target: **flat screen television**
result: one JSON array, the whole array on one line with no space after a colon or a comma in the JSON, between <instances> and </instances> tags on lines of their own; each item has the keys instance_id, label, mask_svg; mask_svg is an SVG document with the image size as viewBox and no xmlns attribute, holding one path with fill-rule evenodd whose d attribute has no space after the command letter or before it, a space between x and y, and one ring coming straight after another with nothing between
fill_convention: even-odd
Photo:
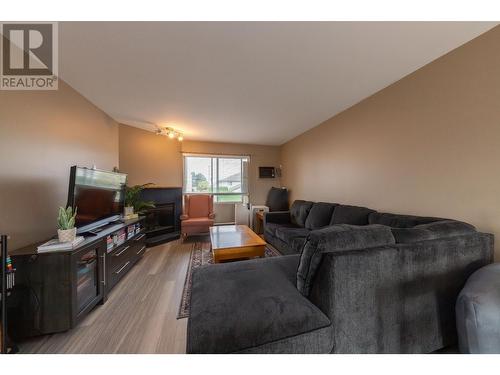
<instances>
[{"instance_id":1,"label":"flat screen television","mask_svg":"<svg viewBox=\"0 0 500 375\"><path fill-rule=\"evenodd\" d=\"M87 232L119 219L124 207L124 191L126 183L127 175L122 173L118 173L73 166L70 171L70 179L68 197L68 205L77 208L76 225L78 233Z\"/></svg>"}]
</instances>

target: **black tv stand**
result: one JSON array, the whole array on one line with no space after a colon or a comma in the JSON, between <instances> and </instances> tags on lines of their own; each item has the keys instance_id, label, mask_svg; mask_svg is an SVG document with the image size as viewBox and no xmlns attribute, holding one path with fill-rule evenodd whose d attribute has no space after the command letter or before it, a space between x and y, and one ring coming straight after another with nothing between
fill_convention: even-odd
<instances>
[{"instance_id":1,"label":"black tv stand","mask_svg":"<svg viewBox=\"0 0 500 375\"><path fill-rule=\"evenodd\" d=\"M18 341L27 337L65 331L76 326L96 305L105 303L108 295L113 288L132 268L142 257L146 250L146 237L143 217L119 223L110 223L102 227L96 235L87 238L73 250L37 253L37 243L10 252L14 268L18 270L16 289L19 285L17 297L13 296L13 300L18 301L9 315L11 331L16 333L17 337L10 336Z\"/></svg>"},{"instance_id":2,"label":"black tv stand","mask_svg":"<svg viewBox=\"0 0 500 375\"><path fill-rule=\"evenodd\" d=\"M92 236L96 236L104 229L100 228L98 228L94 230L90 230L85 232L80 233L80 235L85 236L83 237Z\"/></svg>"},{"instance_id":3,"label":"black tv stand","mask_svg":"<svg viewBox=\"0 0 500 375\"><path fill-rule=\"evenodd\" d=\"M115 226L118 224L122 223L122 221L118 219L118 220L107 223L100 226L84 232L79 233L79 235L86 236L97 236L103 231L110 228Z\"/></svg>"}]
</instances>

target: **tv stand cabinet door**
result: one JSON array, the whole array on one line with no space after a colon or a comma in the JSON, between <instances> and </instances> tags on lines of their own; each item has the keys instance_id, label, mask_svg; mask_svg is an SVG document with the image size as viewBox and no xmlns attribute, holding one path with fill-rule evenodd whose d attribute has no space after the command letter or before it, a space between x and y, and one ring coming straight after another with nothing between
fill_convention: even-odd
<instances>
[{"instance_id":1,"label":"tv stand cabinet door","mask_svg":"<svg viewBox=\"0 0 500 375\"><path fill-rule=\"evenodd\" d=\"M78 250L72 254L72 309L73 311L72 328L95 307L99 303L103 300L105 293L105 274L106 260L103 256L105 253L105 241L102 240Z\"/></svg>"},{"instance_id":2,"label":"tv stand cabinet door","mask_svg":"<svg viewBox=\"0 0 500 375\"><path fill-rule=\"evenodd\" d=\"M72 292L71 257L69 253L47 253L16 258L15 263L19 270L19 286L24 285L34 297L30 301L21 305L25 316L29 316L30 324L20 321L24 329L20 336L27 337L66 331L71 328L72 321L71 317L72 313L71 296Z\"/></svg>"}]
</instances>

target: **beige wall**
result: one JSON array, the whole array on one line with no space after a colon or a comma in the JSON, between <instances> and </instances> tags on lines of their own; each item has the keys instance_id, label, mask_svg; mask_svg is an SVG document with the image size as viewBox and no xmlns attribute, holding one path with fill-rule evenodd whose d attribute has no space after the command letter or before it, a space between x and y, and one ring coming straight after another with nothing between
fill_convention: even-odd
<instances>
[{"instance_id":1,"label":"beige wall","mask_svg":"<svg viewBox=\"0 0 500 375\"><path fill-rule=\"evenodd\" d=\"M56 233L56 221L58 206L66 204L68 188L70 166L77 164L83 166L95 165L99 168L109 170L118 165L118 124L62 81L60 81L58 91L0 91L0 232L11 235L10 248L14 249L27 244L46 239Z\"/></svg>"},{"instance_id":2,"label":"beige wall","mask_svg":"<svg viewBox=\"0 0 500 375\"><path fill-rule=\"evenodd\" d=\"M280 179L258 179L258 166L273 166L278 167L280 163L280 148L276 146L264 146L240 144L188 141L179 142L163 136L158 136L151 132L120 124L119 136L120 150L120 170L129 174L129 183L134 184L139 184L150 182L163 186L182 186L183 170L182 152L195 153L242 155L250 155L249 182L249 190L251 202L257 204L264 204L269 190L273 186L280 186ZM217 222L229 222L234 220L234 204L216 204L215 209Z\"/></svg>"},{"instance_id":3,"label":"beige wall","mask_svg":"<svg viewBox=\"0 0 500 375\"><path fill-rule=\"evenodd\" d=\"M129 174L129 182L133 184L152 182L164 186L182 186L182 152L229 154L245 154L251 157L249 186L252 203L264 203L269 187L282 184L292 189L292 198L334 201L368 206L383 211L451 217L471 222L481 230L500 235L500 175L497 171L500 157L500 27L485 34L289 142L280 147L190 141L178 142L138 129L118 124L63 82L58 91L0 91L0 231L12 235L11 247L15 248L55 234L55 218L58 206L66 203L69 167L75 164L110 169L119 164L121 170ZM283 164L284 175L282 181L258 179L258 166L277 166ZM233 221L233 205L218 205L218 222ZM497 246L497 260L500 255L500 246Z\"/></svg>"},{"instance_id":4,"label":"beige wall","mask_svg":"<svg viewBox=\"0 0 500 375\"><path fill-rule=\"evenodd\" d=\"M369 206L378 210L421 215L432 215L465 220L477 226L480 230L493 233L500 239L500 26L435 61L367 99L285 144L282 148L283 181L292 191L292 198L330 201ZM500 245L496 246L496 259L500 258Z\"/></svg>"},{"instance_id":5,"label":"beige wall","mask_svg":"<svg viewBox=\"0 0 500 375\"><path fill-rule=\"evenodd\" d=\"M182 166L181 143L167 138L167 137L155 135L154 133L126 125L120 124L119 129L119 154L120 170L128 174L128 184L133 185L146 183L150 182L160 186L173 187L181 187L183 175Z\"/></svg>"}]
</instances>

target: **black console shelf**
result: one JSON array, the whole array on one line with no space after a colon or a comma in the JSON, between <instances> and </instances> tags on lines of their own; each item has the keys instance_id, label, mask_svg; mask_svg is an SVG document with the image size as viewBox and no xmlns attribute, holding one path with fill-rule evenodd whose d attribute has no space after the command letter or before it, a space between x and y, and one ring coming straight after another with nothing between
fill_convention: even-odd
<instances>
[{"instance_id":1,"label":"black console shelf","mask_svg":"<svg viewBox=\"0 0 500 375\"><path fill-rule=\"evenodd\" d=\"M105 303L111 290L143 256L146 250L146 238L142 218L123 222L104 229L95 236L89 236L75 249L68 251L37 253L37 244L32 245L10 252L13 264L17 270L15 296L16 304L9 312L9 331L15 333L18 339L31 336L60 332L73 328L97 305Z\"/></svg>"}]
</instances>

